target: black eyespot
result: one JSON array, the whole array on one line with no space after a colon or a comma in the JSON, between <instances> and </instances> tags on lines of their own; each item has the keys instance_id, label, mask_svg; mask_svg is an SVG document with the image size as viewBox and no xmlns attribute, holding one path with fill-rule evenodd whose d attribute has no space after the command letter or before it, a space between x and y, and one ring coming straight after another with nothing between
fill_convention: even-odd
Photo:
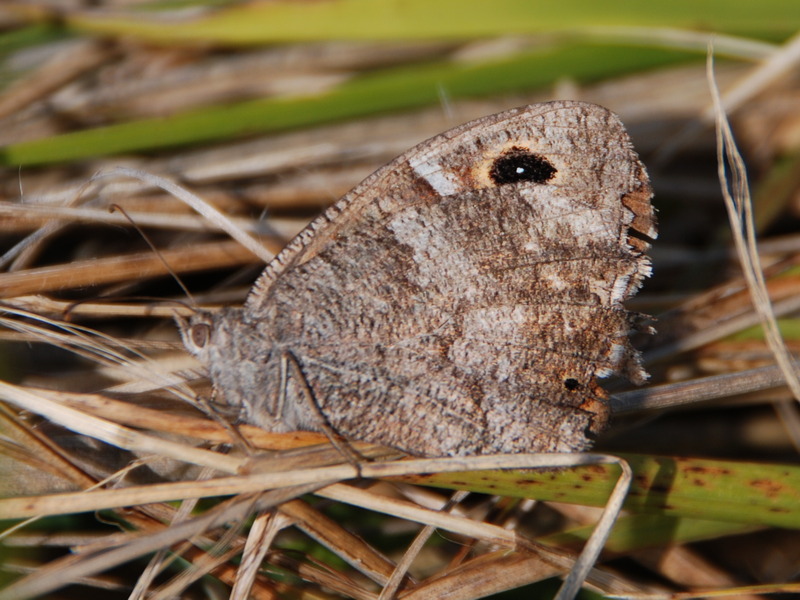
<instances>
[{"instance_id":1,"label":"black eyespot","mask_svg":"<svg viewBox=\"0 0 800 600\"><path fill-rule=\"evenodd\" d=\"M564 387L569 391L573 391L579 388L580 384L578 380L573 378L568 378L564 380Z\"/></svg>"},{"instance_id":2,"label":"black eyespot","mask_svg":"<svg viewBox=\"0 0 800 600\"><path fill-rule=\"evenodd\" d=\"M550 180L556 174L557 170L545 157L533 153L528 149L514 146L505 152L492 163L489 175L496 185L500 185L524 181L529 181L535 183L544 183Z\"/></svg>"},{"instance_id":3,"label":"black eyespot","mask_svg":"<svg viewBox=\"0 0 800 600\"><path fill-rule=\"evenodd\" d=\"M211 331L211 327L205 323L199 323L191 326L189 333L193 344L198 348L202 348L209 342Z\"/></svg>"}]
</instances>

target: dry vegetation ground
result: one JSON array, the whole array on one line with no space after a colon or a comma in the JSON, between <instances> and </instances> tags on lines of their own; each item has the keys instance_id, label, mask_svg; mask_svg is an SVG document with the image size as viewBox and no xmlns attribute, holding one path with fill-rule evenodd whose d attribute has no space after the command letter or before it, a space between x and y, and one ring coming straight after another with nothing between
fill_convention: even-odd
<instances>
[{"instance_id":1,"label":"dry vegetation ground","mask_svg":"<svg viewBox=\"0 0 800 600\"><path fill-rule=\"evenodd\" d=\"M598 451L634 454L635 490L627 534L620 536L590 581L595 587L627 595L790 582L798 573L800 545L796 515L800 492L797 458L800 423L789 391L771 371L763 384L751 370L775 363L757 322L735 253L719 185L713 125L700 119L711 102L702 56L698 59L585 84L567 78L534 91L455 99L443 88L439 104L279 133L26 167L5 166L0 181L0 250L34 240L4 262L0 282L0 369L3 375L1 494L11 498L41 495L41 502L2 506L8 528L26 514L48 515L4 537L2 576L8 582L25 575L29 586L11 593L42 593L51 598L226 597L237 576L256 598L376 598L423 522L435 522L430 511L444 507L451 493L406 482L366 479L330 486L313 496L300 494L352 475L337 452L287 449L325 441L312 435L273 436L249 427L233 428L193 407L195 395L210 398L209 387L179 341L171 315L191 311L180 303L214 306L240 303L264 264L169 194L121 175L86 184L97 170L122 164L176 180L218 207L275 252L312 217L381 164L434 133L475 117L546 99L573 98L599 103L619 113L652 176L661 236L652 251L654 274L629 308L657 316L657 335L637 341L648 357L652 386L687 380L696 384L680 392L673 408L622 411ZM36 66L0 95L0 144L182 112L226 102L327 89L360 73L448 57L507 51L520 39L463 43L311 43L255 48L172 48L120 39L76 38L29 49L5 57ZM564 532L594 522L597 509L567 503L520 500L510 493L468 495L418 554L399 597L441 597L442 589L459 589L459 599L548 578L564 570L563 554L533 549L520 536L570 551L577 542ZM800 244L800 74L795 50L794 67L748 88L748 95L729 112L753 185L760 257L788 348L796 351ZM578 500L570 491L586 492L586 504L603 504L611 467L597 467L533 498ZM717 64L716 81L725 93L753 72L756 64L732 60ZM230 499L231 483L199 493L198 480L249 475L272 470ZM457 475L454 486L486 492L513 486L505 480ZM254 466L245 455L266 449L282 452ZM163 258L191 290L191 301L165 271ZM297 467L328 467L311 478L289 478ZM48 496L98 487L110 495ZM565 474L529 476L545 489ZM152 251L127 219L141 226L160 253ZM549 593L547 586L519 592L519 597ZM623 384L610 381L611 389L625 399ZM362 449L386 459L385 451ZM169 483L188 482L179 492Z\"/></svg>"}]
</instances>

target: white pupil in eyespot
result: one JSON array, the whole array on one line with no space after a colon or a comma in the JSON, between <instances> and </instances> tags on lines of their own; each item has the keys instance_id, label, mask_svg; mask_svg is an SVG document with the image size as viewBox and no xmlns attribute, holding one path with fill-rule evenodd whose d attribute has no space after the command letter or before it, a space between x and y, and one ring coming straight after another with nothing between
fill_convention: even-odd
<instances>
[{"instance_id":1,"label":"white pupil in eyespot","mask_svg":"<svg viewBox=\"0 0 800 600\"><path fill-rule=\"evenodd\" d=\"M521 174L525 172L525 169L522 167L517 167L516 169L516 173L519 174Z\"/></svg>"}]
</instances>

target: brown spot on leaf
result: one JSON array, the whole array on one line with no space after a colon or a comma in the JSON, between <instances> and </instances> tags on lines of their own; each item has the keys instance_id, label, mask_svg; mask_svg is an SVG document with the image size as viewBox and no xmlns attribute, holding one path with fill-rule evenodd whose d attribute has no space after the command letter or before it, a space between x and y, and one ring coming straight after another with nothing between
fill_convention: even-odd
<instances>
[{"instance_id":1,"label":"brown spot on leaf","mask_svg":"<svg viewBox=\"0 0 800 600\"><path fill-rule=\"evenodd\" d=\"M783 486L775 481L767 479L760 480L754 480L750 482L750 486L762 492L766 497L773 498L781 494L783 490Z\"/></svg>"}]
</instances>

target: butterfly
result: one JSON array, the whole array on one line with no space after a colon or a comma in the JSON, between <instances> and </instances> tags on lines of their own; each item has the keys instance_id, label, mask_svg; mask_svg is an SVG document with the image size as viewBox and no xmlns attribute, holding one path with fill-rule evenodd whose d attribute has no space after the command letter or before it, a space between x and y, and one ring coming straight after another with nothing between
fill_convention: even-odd
<instances>
[{"instance_id":1,"label":"butterfly","mask_svg":"<svg viewBox=\"0 0 800 600\"><path fill-rule=\"evenodd\" d=\"M652 270L646 252L657 233L649 179L620 120L604 107L576 101L558 101L521 107L466 123L417 145L364 180L309 225L266 267L242 307L200 312L179 323L185 347L207 367L218 396L238 410L242 420L275 432L331 429L346 438L378 443L420 456L579 451L588 448L610 419L607 398L597 379L618 373L640 384L647 376L628 338L634 319L621 303L635 293Z\"/></svg>"}]
</instances>

